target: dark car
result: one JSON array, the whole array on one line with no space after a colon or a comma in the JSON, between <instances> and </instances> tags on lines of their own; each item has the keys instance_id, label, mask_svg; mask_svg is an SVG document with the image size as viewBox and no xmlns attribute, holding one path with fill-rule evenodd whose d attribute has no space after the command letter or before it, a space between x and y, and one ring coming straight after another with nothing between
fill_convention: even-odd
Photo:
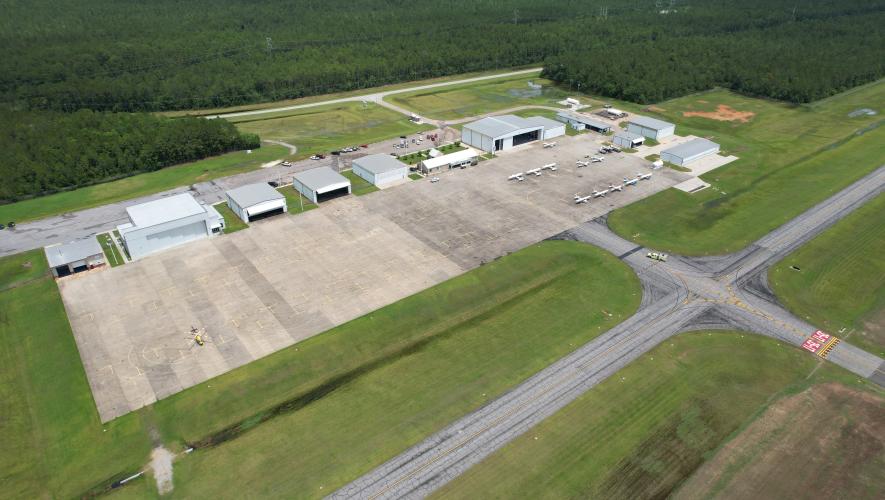
<instances>
[{"instance_id":1,"label":"dark car","mask_svg":"<svg viewBox=\"0 0 885 500\"><path fill-rule=\"evenodd\" d=\"M8 228L14 228L16 225L16 223L14 222L8 222L7 225Z\"/></svg>"},{"instance_id":2,"label":"dark car","mask_svg":"<svg viewBox=\"0 0 885 500\"><path fill-rule=\"evenodd\" d=\"M0 230L3 230L5 227L3 224L0 224Z\"/></svg>"},{"instance_id":3,"label":"dark car","mask_svg":"<svg viewBox=\"0 0 885 500\"><path fill-rule=\"evenodd\" d=\"M276 181L268 181L268 185L271 187L275 187L273 188L279 187L279 183Z\"/></svg>"}]
</instances>

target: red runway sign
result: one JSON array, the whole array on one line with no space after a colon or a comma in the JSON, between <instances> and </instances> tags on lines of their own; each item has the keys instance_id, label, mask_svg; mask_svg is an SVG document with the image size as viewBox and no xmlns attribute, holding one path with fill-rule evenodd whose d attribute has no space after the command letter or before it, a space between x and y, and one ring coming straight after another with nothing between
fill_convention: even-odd
<instances>
[{"instance_id":1,"label":"red runway sign","mask_svg":"<svg viewBox=\"0 0 885 500\"><path fill-rule=\"evenodd\" d=\"M807 350L815 354L820 348L822 344L811 339L807 339L802 345L802 348Z\"/></svg>"},{"instance_id":2,"label":"red runway sign","mask_svg":"<svg viewBox=\"0 0 885 500\"><path fill-rule=\"evenodd\" d=\"M831 339L831 335L825 333L819 330L817 330L813 335L812 333L811 339L817 342L824 343Z\"/></svg>"}]
</instances>

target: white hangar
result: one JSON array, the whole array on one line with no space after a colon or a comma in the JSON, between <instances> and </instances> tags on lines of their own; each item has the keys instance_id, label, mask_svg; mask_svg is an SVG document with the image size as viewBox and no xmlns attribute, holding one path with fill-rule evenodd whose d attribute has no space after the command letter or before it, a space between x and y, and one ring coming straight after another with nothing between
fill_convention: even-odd
<instances>
[{"instance_id":1,"label":"white hangar","mask_svg":"<svg viewBox=\"0 0 885 500\"><path fill-rule=\"evenodd\" d=\"M352 160L352 167L353 173L376 186L381 187L406 179L409 169L408 165L399 161L388 154L373 154Z\"/></svg>"},{"instance_id":2,"label":"white hangar","mask_svg":"<svg viewBox=\"0 0 885 500\"><path fill-rule=\"evenodd\" d=\"M632 133L639 134L651 139L658 140L671 136L675 133L675 124L649 117L641 116L635 116L629 119L626 130Z\"/></svg>"},{"instance_id":3,"label":"white hangar","mask_svg":"<svg viewBox=\"0 0 885 500\"><path fill-rule=\"evenodd\" d=\"M477 148L487 152L494 152L510 149L516 146L539 140L544 140L565 135L565 124L547 118L536 116L525 118L514 115L502 115L493 117L487 117L465 125L462 130L461 142Z\"/></svg>"},{"instance_id":4,"label":"white hangar","mask_svg":"<svg viewBox=\"0 0 885 500\"><path fill-rule=\"evenodd\" d=\"M187 192L169 197L131 206L126 209L130 222L117 227L129 256L134 260L148 255L152 253L216 234L220 234L224 227L224 219L213 207L200 204Z\"/></svg>"},{"instance_id":5,"label":"white hangar","mask_svg":"<svg viewBox=\"0 0 885 500\"><path fill-rule=\"evenodd\" d=\"M328 167L319 167L296 174L293 178L293 187L308 199L315 203L328 200L336 197L346 195L351 193L351 184L350 180Z\"/></svg>"},{"instance_id":6,"label":"white hangar","mask_svg":"<svg viewBox=\"0 0 885 500\"><path fill-rule=\"evenodd\" d=\"M669 162L679 166L683 166L689 163L709 155L718 153L720 149L720 145L714 142L701 138L695 138L695 139L662 151L660 156L663 161Z\"/></svg>"},{"instance_id":7,"label":"white hangar","mask_svg":"<svg viewBox=\"0 0 885 500\"><path fill-rule=\"evenodd\" d=\"M260 219L287 212L286 200L284 195L266 183L258 183L242 186L225 192L228 207L241 219L246 223Z\"/></svg>"}]
</instances>

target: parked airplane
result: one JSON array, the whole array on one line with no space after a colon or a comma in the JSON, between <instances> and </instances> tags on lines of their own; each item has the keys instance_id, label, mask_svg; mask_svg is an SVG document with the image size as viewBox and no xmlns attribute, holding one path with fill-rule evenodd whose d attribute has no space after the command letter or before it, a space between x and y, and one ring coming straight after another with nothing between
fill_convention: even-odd
<instances>
[{"instance_id":1,"label":"parked airplane","mask_svg":"<svg viewBox=\"0 0 885 500\"><path fill-rule=\"evenodd\" d=\"M584 196L583 197L578 195L579 194L575 194L574 199L576 204L589 203L589 202L592 197L592 195Z\"/></svg>"},{"instance_id":2,"label":"parked airplane","mask_svg":"<svg viewBox=\"0 0 885 500\"><path fill-rule=\"evenodd\" d=\"M535 168L537 169L528 170L524 173L527 175L533 175L531 174L538 176L542 175L541 168Z\"/></svg>"},{"instance_id":3,"label":"parked airplane","mask_svg":"<svg viewBox=\"0 0 885 500\"><path fill-rule=\"evenodd\" d=\"M608 190L603 190L601 191L593 191L592 196L595 197L604 197L608 192Z\"/></svg>"},{"instance_id":4,"label":"parked airplane","mask_svg":"<svg viewBox=\"0 0 885 500\"><path fill-rule=\"evenodd\" d=\"M543 165L541 168L542 170L547 169L547 170L556 171L557 169L556 163L551 163L549 164Z\"/></svg>"},{"instance_id":5,"label":"parked airplane","mask_svg":"<svg viewBox=\"0 0 885 500\"><path fill-rule=\"evenodd\" d=\"M591 157L590 161L595 163L596 162L600 162L604 161L605 158L603 157L593 156L595 157Z\"/></svg>"},{"instance_id":6,"label":"parked airplane","mask_svg":"<svg viewBox=\"0 0 885 500\"><path fill-rule=\"evenodd\" d=\"M651 179L652 175L652 173L648 173L646 174L637 174L639 180L647 180Z\"/></svg>"},{"instance_id":7,"label":"parked airplane","mask_svg":"<svg viewBox=\"0 0 885 500\"><path fill-rule=\"evenodd\" d=\"M589 161L580 161L580 160L576 162L577 168L588 167L590 163Z\"/></svg>"},{"instance_id":8,"label":"parked airplane","mask_svg":"<svg viewBox=\"0 0 885 500\"><path fill-rule=\"evenodd\" d=\"M523 173L520 172L520 173L515 174L508 177L508 180L512 180L523 181L524 179Z\"/></svg>"},{"instance_id":9,"label":"parked airplane","mask_svg":"<svg viewBox=\"0 0 885 500\"><path fill-rule=\"evenodd\" d=\"M555 142L544 142L543 145L544 148L551 148L556 146L558 144Z\"/></svg>"},{"instance_id":10,"label":"parked airplane","mask_svg":"<svg viewBox=\"0 0 885 500\"><path fill-rule=\"evenodd\" d=\"M609 192L613 192L615 191L622 192L624 186L622 185L616 185L610 184L609 188Z\"/></svg>"},{"instance_id":11,"label":"parked airplane","mask_svg":"<svg viewBox=\"0 0 885 500\"><path fill-rule=\"evenodd\" d=\"M634 186L638 183L639 179L637 176L636 178L630 179L624 178L623 181L625 186Z\"/></svg>"}]
</instances>

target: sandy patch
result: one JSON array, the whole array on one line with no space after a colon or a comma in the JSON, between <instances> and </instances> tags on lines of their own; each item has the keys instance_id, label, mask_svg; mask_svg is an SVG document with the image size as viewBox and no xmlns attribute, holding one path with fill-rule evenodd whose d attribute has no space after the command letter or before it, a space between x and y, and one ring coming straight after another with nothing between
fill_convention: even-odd
<instances>
[{"instance_id":1,"label":"sandy patch","mask_svg":"<svg viewBox=\"0 0 885 500\"><path fill-rule=\"evenodd\" d=\"M885 410L885 398L836 384L815 385L801 393L776 402L694 473L677 493L675 498L874 498L870 493L885 490Z\"/></svg>"},{"instance_id":2,"label":"sandy patch","mask_svg":"<svg viewBox=\"0 0 885 500\"><path fill-rule=\"evenodd\" d=\"M727 105L721 104L717 106L716 111L686 111L682 113L684 117L701 117L721 121L735 121L743 123L747 122L755 116L754 112L736 110ZM702 102L706 101L698 101Z\"/></svg>"},{"instance_id":3,"label":"sandy patch","mask_svg":"<svg viewBox=\"0 0 885 500\"><path fill-rule=\"evenodd\" d=\"M151 459L150 466L154 473L158 491L162 495L171 492L173 488L173 468L172 464L174 457L173 453L161 446L154 449L151 454Z\"/></svg>"},{"instance_id":4,"label":"sandy patch","mask_svg":"<svg viewBox=\"0 0 885 500\"><path fill-rule=\"evenodd\" d=\"M648 111L655 112L659 112L659 113L667 111L665 109L658 106L652 105L653 106L649 106L645 109Z\"/></svg>"}]
</instances>

